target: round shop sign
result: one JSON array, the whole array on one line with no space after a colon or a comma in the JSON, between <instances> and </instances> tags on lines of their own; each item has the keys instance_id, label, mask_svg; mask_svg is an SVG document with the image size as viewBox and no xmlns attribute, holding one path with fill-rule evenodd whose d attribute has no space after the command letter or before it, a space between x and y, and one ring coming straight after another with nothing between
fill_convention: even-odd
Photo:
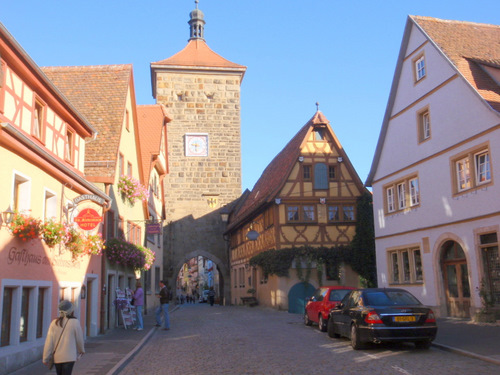
<instances>
[{"instance_id":1,"label":"round shop sign","mask_svg":"<svg viewBox=\"0 0 500 375\"><path fill-rule=\"evenodd\" d=\"M93 209L87 208L81 211L77 215L74 220L81 229L88 231L95 229L102 221L102 217Z\"/></svg>"}]
</instances>

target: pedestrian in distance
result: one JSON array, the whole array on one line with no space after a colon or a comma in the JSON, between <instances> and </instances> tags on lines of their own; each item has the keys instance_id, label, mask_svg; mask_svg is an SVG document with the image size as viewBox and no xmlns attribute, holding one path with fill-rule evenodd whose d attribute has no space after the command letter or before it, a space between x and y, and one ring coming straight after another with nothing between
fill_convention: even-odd
<instances>
[{"instance_id":1,"label":"pedestrian in distance","mask_svg":"<svg viewBox=\"0 0 500 375\"><path fill-rule=\"evenodd\" d=\"M156 310L156 326L161 328L162 324L162 314L163 316L163 330L169 330L170 326L168 310L170 297L170 294L163 280L159 281L160 291L156 296L159 298L160 303Z\"/></svg>"},{"instance_id":2,"label":"pedestrian in distance","mask_svg":"<svg viewBox=\"0 0 500 375\"><path fill-rule=\"evenodd\" d=\"M49 328L45 342L42 361L44 365L49 365L50 359L52 355L57 375L71 375L75 362L85 353L83 335L80 323L74 315L74 305L69 301L63 300L58 304L59 313L59 317L52 321Z\"/></svg>"},{"instance_id":3,"label":"pedestrian in distance","mask_svg":"<svg viewBox=\"0 0 500 375\"><path fill-rule=\"evenodd\" d=\"M215 305L214 304L215 294L214 288L212 287L210 287L210 289L208 293L208 297L210 305L211 306Z\"/></svg>"},{"instance_id":4,"label":"pedestrian in distance","mask_svg":"<svg viewBox=\"0 0 500 375\"><path fill-rule=\"evenodd\" d=\"M136 280L136 288L134 292L133 293L134 305L136 309L137 324L136 325L135 330L141 331L144 329L143 322L143 316L144 296L144 292L142 287L142 283L138 280L137 282Z\"/></svg>"}]
</instances>

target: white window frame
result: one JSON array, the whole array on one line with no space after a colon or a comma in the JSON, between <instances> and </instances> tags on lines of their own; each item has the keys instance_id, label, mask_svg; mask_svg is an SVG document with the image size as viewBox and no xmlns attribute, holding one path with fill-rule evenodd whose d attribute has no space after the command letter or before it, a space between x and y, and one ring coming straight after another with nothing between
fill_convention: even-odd
<instances>
[{"instance_id":1,"label":"white window frame","mask_svg":"<svg viewBox=\"0 0 500 375\"><path fill-rule=\"evenodd\" d=\"M467 157L460 159L455 162L456 169L457 187L458 191L461 192L472 188L471 178L470 163L468 155Z\"/></svg>"},{"instance_id":2,"label":"white window frame","mask_svg":"<svg viewBox=\"0 0 500 375\"><path fill-rule=\"evenodd\" d=\"M395 185L397 186L397 190L398 208L401 210L405 209L407 205L406 204L406 182L402 182Z\"/></svg>"},{"instance_id":3,"label":"white window frame","mask_svg":"<svg viewBox=\"0 0 500 375\"><path fill-rule=\"evenodd\" d=\"M421 56L415 60L415 77L417 82L426 77L426 69L425 56L423 55Z\"/></svg>"},{"instance_id":4,"label":"white window frame","mask_svg":"<svg viewBox=\"0 0 500 375\"><path fill-rule=\"evenodd\" d=\"M389 212L393 212L395 211L394 196L394 187L390 186L392 187L387 188L386 192L387 202L387 211Z\"/></svg>"},{"instance_id":5,"label":"white window frame","mask_svg":"<svg viewBox=\"0 0 500 375\"><path fill-rule=\"evenodd\" d=\"M416 177L409 180L410 198L410 206L415 206L419 204L420 202L420 197L419 184L418 177L417 179Z\"/></svg>"},{"instance_id":6,"label":"white window frame","mask_svg":"<svg viewBox=\"0 0 500 375\"><path fill-rule=\"evenodd\" d=\"M45 220L53 219L57 221L58 215L57 216L58 208L57 203L58 199L56 193L46 188L44 190L44 214L43 216Z\"/></svg>"},{"instance_id":7,"label":"white window frame","mask_svg":"<svg viewBox=\"0 0 500 375\"><path fill-rule=\"evenodd\" d=\"M21 214L30 214L31 208L31 178L17 171L13 171L12 199L12 203L11 206L13 209Z\"/></svg>"},{"instance_id":8,"label":"white window frame","mask_svg":"<svg viewBox=\"0 0 500 375\"><path fill-rule=\"evenodd\" d=\"M490 157L489 150L484 150L479 152L474 155L475 168L476 172L476 184L479 185L487 183L491 181L491 172ZM482 162L481 160L484 156L484 160Z\"/></svg>"},{"instance_id":9,"label":"white window frame","mask_svg":"<svg viewBox=\"0 0 500 375\"><path fill-rule=\"evenodd\" d=\"M0 314L2 314L3 308L4 292L5 288L13 288L11 318L9 330L10 332L9 344L1 349L10 348L14 350L21 347L25 349L27 345L35 344L37 340L37 329L38 297L40 289L46 289L44 296L44 304L45 308L43 312L42 325L42 332L46 333L51 322L52 318L51 304L52 298L52 282L48 281L34 280L8 279L3 279L0 291ZM29 298L28 328L26 341L21 342L20 337L22 293L24 288L32 289Z\"/></svg>"}]
</instances>

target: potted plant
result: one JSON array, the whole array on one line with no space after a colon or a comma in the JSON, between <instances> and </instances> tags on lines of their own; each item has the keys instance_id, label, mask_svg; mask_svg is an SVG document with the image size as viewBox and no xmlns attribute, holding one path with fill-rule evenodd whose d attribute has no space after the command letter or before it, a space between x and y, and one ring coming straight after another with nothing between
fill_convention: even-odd
<instances>
[{"instance_id":1,"label":"potted plant","mask_svg":"<svg viewBox=\"0 0 500 375\"><path fill-rule=\"evenodd\" d=\"M484 279L481 279L480 287L476 287L476 289L479 294L481 301L482 305L482 309L474 315L474 321L478 322L487 323L496 323L495 313L493 308L495 304L495 300L494 295L490 292Z\"/></svg>"}]
</instances>

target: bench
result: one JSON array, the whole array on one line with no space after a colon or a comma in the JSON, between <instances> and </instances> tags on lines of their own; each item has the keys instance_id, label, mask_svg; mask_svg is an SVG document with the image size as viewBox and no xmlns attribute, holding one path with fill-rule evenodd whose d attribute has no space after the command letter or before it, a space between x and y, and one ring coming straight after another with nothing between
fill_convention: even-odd
<instances>
[{"instance_id":1,"label":"bench","mask_svg":"<svg viewBox=\"0 0 500 375\"><path fill-rule=\"evenodd\" d=\"M251 307L258 305L258 302L256 298L254 297L240 297L243 304L244 305L253 306Z\"/></svg>"}]
</instances>

